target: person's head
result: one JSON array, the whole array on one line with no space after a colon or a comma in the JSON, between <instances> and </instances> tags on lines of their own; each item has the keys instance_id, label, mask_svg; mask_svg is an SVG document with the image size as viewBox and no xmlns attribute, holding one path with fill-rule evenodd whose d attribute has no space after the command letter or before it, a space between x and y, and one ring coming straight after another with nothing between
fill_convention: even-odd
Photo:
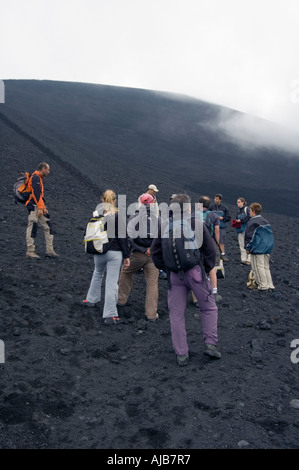
<instances>
[{"instance_id":1,"label":"person's head","mask_svg":"<svg viewBox=\"0 0 299 470\"><path fill-rule=\"evenodd\" d=\"M239 197L237 200L237 206L240 208L244 207L246 205L246 201L243 197Z\"/></svg>"},{"instance_id":2,"label":"person's head","mask_svg":"<svg viewBox=\"0 0 299 470\"><path fill-rule=\"evenodd\" d=\"M222 199L222 194L218 193L219 194L215 194L214 199L215 204L218 205L221 203Z\"/></svg>"},{"instance_id":3,"label":"person's head","mask_svg":"<svg viewBox=\"0 0 299 470\"><path fill-rule=\"evenodd\" d=\"M250 215L251 217L255 215L260 215L262 212L262 207L260 203L255 202L250 205Z\"/></svg>"},{"instance_id":4,"label":"person's head","mask_svg":"<svg viewBox=\"0 0 299 470\"><path fill-rule=\"evenodd\" d=\"M102 197L102 203L104 204L104 208L105 212L112 211L110 212L115 213L117 210L116 206L117 198L115 192L109 189L105 191Z\"/></svg>"},{"instance_id":5,"label":"person's head","mask_svg":"<svg viewBox=\"0 0 299 470\"><path fill-rule=\"evenodd\" d=\"M141 203L141 204L145 205L149 205L154 203L155 202L154 198L151 194L147 193L145 193L141 195L139 199Z\"/></svg>"},{"instance_id":6,"label":"person's head","mask_svg":"<svg viewBox=\"0 0 299 470\"><path fill-rule=\"evenodd\" d=\"M209 197L204 195L202 196L200 196L198 201L201 205L202 203L203 208L209 209L208 208L210 207L211 201Z\"/></svg>"},{"instance_id":7,"label":"person's head","mask_svg":"<svg viewBox=\"0 0 299 470\"><path fill-rule=\"evenodd\" d=\"M187 212L191 212L191 199L189 195L185 194L176 194L176 196L172 199L171 204L172 205L176 204L180 206L181 212L183 212L185 208L186 211L186 206L183 205L187 204L188 206Z\"/></svg>"},{"instance_id":8,"label":"person's head","mask_svg":"<svg viewBox=\"0 0 299 470\"><path fill-rule=\"evenodd\" d=\"M41 162L38 166L38 170L41 176L42 177L46 177L50 172L50 166L45 162Z\"/></svg>"},{"instance_id":9,"label":"person's head","mask_svg":"<svg viewBox=\"0 0 299 470\"><path fill-rule=\"evenodd\" d=\"M147 193L153 196L156 196L154 195L158 192L158 188L153 184L150 184L148 187L148 189Z\"/></svg>"}]
</instances>

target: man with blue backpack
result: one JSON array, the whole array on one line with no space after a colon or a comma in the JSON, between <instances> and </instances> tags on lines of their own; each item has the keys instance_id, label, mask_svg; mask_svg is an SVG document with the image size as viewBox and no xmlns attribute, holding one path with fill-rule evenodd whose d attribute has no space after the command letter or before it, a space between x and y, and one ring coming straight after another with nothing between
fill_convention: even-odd
<instances>
[{"instance_id":1,"label":"man with blue backpack","mask_svg":"<svg viewBox=\"0 0 299 470\"><path fill-rule=\"evenodd\" d=\"M215 244L216 253L216 257L215 266L219 266L220 262L220 221L217 213L209 210L211 203L209 196L199 196L199 202L202 206L202 213L203 220L210 232L212 238ZM218 294L217 283L217 276L216 267L214 267L209 274L209 275L213 289L213 292L216 302L222 301L222 296Z\"/></svg>"},{"instance_id":2,"label":"man with blue backpack","mask_svg":"<svg viewBox=\"0 0 299 470\"><path fill-rule=\"evenodd\" d=\"M261 215L262 211L262 207L260 203L255 202L250 205L250 219L247 224L245 232L244 245L247 253L251 255L251 263L254 282L251 286L251 288L263 291L273 290L274 287L270 270L270 253L273 251L274 241L273 233L269 222Z\"/></svg>"}]
</instances>

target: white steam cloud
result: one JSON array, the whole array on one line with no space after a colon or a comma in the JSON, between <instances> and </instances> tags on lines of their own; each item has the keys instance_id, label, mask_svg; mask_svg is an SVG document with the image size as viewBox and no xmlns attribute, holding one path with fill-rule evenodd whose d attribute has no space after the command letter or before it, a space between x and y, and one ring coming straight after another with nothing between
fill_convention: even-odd
<instances>
[{"instance_id":1,"label":"white steam cloud","mask_svg":"<svg viewBox=\"0 0 299 470\"><path fill-rule=\"evenodd\" d=\"M251 147L263 147L279 149L286 152L290 152L299 157L299 133L294 130L261 118L227 109L222 109L218 116L217 128L225 134L231 140L241 146L246 148Z\"/></svg>"}]
</instances>

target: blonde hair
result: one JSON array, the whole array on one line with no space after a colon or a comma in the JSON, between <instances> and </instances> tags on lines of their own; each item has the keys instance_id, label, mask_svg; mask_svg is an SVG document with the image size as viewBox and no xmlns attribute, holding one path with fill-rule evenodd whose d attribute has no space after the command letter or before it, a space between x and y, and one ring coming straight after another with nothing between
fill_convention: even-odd
<instances>
[{"instance_id":1,"label":"blonde hair","mask_svg":"<svg viewBox=\"0 0 299 470\"><path fill-rule=\"evenodd\" d=\"M108 189L108 190L105 191L102 197L102 199L104 207L104 213L109 212L113 214L117 212L118 209L117 208L115 204L117 197L114 191Z\"/></svg>"}]
</instances>

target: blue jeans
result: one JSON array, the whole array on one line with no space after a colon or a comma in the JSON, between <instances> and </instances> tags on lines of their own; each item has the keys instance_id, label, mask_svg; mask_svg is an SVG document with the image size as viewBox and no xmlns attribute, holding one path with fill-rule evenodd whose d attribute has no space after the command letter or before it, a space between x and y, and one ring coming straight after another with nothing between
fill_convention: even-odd
<instances>
[{"instance_id":1,"label":"blue jeans","mask_svg":"<svg viewBox=\"0 0 299 470\"><path fill-rule=\"evenodd\" d=\"M89 289L87 295L86 300L91 303L96 303L101 301L101 294L102 280L105 272L106 272L105 291L105 297L103 314L103 318L118 316L117 308L118 288L119 275L123 256L121 251L113 251L111 250L106 253L97 255L94 255L94 262L95 266Z\"/></svg>"}]
</instances>

